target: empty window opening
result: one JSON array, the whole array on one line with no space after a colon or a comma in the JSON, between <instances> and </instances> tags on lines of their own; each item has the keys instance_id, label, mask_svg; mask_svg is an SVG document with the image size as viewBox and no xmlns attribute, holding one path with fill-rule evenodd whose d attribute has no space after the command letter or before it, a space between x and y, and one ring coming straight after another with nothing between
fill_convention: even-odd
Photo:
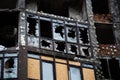
<instances>
[{"instance_id":1,"label":"empty window opening","mask_svg":"<svg viewBox=\"0 0 120 80\"><path fill-rule=\"evenodd\" d=\"M39 32L38 29L39 31L38 26L38 19L37 21L34 17L36 16L30 15L27 17L27 19L28 25L27 23L28 29L28 34L36 36L39 36Z\"/></svg>"},{"instance_id":2,"label":"empty window opening","mask_svg":"<svg viewBox=\"0 0 120 80\"><path fill-rule=\"evenodd\" d=\"M40 31L41 37L52 38L52 25L50 21L48 21L40 20Z\"/></svg>"},{"instance_id":3,"label":"empty window opening","mask_svg":"<svg viewBox=\"0 0 120 80\"><path fill-rule=\"evenodd\" d=\"M113 27L112 29L113 25L111 24L101 24L97 23L95 24L96 28L97 39L99 43L100 44L115 44L115 40L114 42L115 38L114 40Z\"/></svg>"},{"instance_id":4,"label":"empty window opening","mask_svg":"<svg viewBox=\"0 0 120 80\"><path fill-rule=\"evenodd\" d=\"M12 9L16 8L18 0L0 0L0 9Z\"/></svg>"},{"instance_id":5,"label":"empty window opening","mask_svg":"<svg viewBox=\"0 0 120 80\"><path fill-rule=\"evenodd\" d=\"M18 43L17 39L18 35L18 12L0 12L0 22L1 20L0 27L1 25L0 32L0 45L7 47L12 47L17 46L17 41Z\"/></svg>"},{"instance_id":6,"label":"empty window opening","mask_svg":"<svg viewBox=\"0 0 120 80\"><path fill-rule=\"evenodd\" d=\"M76 12L72 15L76 14L80 14L79 13L82 7L82 1L84 0L40 0L40 4L38 8L38 11L43 11L43 12L57 15L68 17L71 17L69 16L73 14L70 14L69 15L69 11L71 13L72 11Z\"/></svg>"}]
</instances>

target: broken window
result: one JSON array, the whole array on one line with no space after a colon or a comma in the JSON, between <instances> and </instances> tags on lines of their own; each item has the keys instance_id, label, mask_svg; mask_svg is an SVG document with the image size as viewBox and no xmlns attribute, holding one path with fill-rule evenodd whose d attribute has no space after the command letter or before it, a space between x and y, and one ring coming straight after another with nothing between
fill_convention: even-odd
<instances>
[{"instance_id":1,"label":"broken window","mask_svg":"<svg viewBox=\"0 0 120 80\"><path fill-rule=\"evenodd\" d=\"M78 46L74 44L68 44L68 53L73 54L78 54L79 53L78 48Z\"/></svg>"},{"instance_id":2,"label":"broken window","mask_svg":"<svg viewBox=\"0 0 120 80\"><path fill-rule=\"evenodd\" d=\"M27 27L28 41L28 45L30 46L39 47L39 31L38 20L38 16L32 15L33 14L28 14L27 17Z\"/></svg>"},{"instance_id":3,"label":"broken window","mask_svg":"<svg viewBox=\"0 0 120 80\"><path fill-rule=\"evenodd\" d=\"M42 39L41 42L41 48L48 49L52 50L53 49L52 45L52 41L47 39Z\"/></svg>"},{"instance_id":4,"label":"broken window","mask_svg":"<svg viewBox=\"0 0 120 80\"><path fill-rule=\"evenodd\" d=\"M0 12L0 22L1 20L0 27L1 25L0 32L0 45L7 47L12 47L17 46L18 40L17 42L18 38L17 40L18 36L18 14L20 13L16 12L12 11L14 12L9 12L5 11L7 12Z\"/></svg>"},{"instance_id":5,"label":"broken window","mask_svg":"<svg viewBox=\"0 0 120 80\"><path fill-rule=\"evenodd\" d=\"M61 42L57 41L55 43L55 50L58 51L62 52L66 52L66 47L65 42Z\"/></svg>"},{"instance_id":6,"label":"broken window","mask_svg":"<svg viewBox=\"0 0 120 80\"><path fill-rule=\"evenodd\" d=\"M52 38L52 24L49 18L41 17L40 18L40 31L41 37L50 38Z\"/></svg>"},{"instance_id":7,"label":"broken window","mask_svg":"<svg viewBox=\"0 0 120 80\"><path fill-rule=\"evenodd\" d=\"M53 35L54 39L59 40L65 41L65 36L64 25L61 23L53 23Z\"/></svg>"},{"instance_id":8,"label":"broken window","mask_svg":"<svg viewBox=\"0 0 120 80\"><path fill-rule=\"evenodd\" d=\"M9 57L11 58L5 58L4 61L4 78L17 78L17 58Z\"/></svg>"},{"instance_id":9,"label":"broken window","mask_svg":"<svg viewBox=\"0 0 120 80\"><path fill-rule=\"evenodd\" d=\"M91 52L90 47L86 46L81 46L80 48L81 52L81 56L91 57L89 56L91 56Z\"/></svg>"},{"instance_id":10,"label":"broken window","mask_svg":"<svg viewBox=\"0 0 120 80\"><path fill-rule=\"evenodd\" d=\"M89 36L89 34L88 29L86 25L79 25L82 27L79 27L79 34L78 32L79 36L79 40L81 44L90 44L89 39L90 41Z\"/></svg>"},{"instance_id":11,"label":"broken window","mask_svg":"<svg viewBox=\"0 0 120 80\"><path fill-rule=\"evenodd\" d=\"M77 42L76 31L76 24L71 22L67 22L66 25L66 27L67 39L68 42L72 42L76 43Z\"/></svg>"}]
</instances>

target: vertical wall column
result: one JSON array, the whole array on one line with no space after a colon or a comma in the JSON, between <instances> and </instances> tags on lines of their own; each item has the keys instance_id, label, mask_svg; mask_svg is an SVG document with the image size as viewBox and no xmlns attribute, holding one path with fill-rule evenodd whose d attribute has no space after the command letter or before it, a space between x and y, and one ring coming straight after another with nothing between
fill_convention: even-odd
<instances>
[{"instance_id":1,"label":"vertical wall column","mask_svg":"<svg viewBox=\"0 0 120 80\"><path fill-rule=\"evenodd\" d=\"M18 75L18 80L27 80L27 56L26 43L26 37L25 39L26 33L26 23L25 12L22 12L21 10L19 17L19 38L17 39L19 39L18 43L20 48L19 55L19 62L18 67L19 65L19 69L18 72L19 70Z\"/></svg>"},{"instance_id":2,"label":"vertical wall column","mask_svg":"<svg viewBox=\"0 0 120 80\"><path fill-rule=\"evenodd\" d=\"M110 11L112 15L113 19L113 23L114 27L113 26L114 30L114 33L116 41L116 43L119 54L120 56L120 1L118 0L109 0L109 3Z\"/></svg>"},{"instance_id":3,"label":"vertical wall column","mask_svg":"<svg viewBox=\"0 0 120 80\"><path fill-rule=\"evenodd\" d=\"M92 4L91 0L86 0L86 7L88 19L90 26L89 25L90 31L91 43L92 43L93 49L93 57L96 57L97 56L98 48L97 49L98 45L96 33L95 29L96 31L96 29L94 25L94 21L93 17L94 17L92 10Z\"/></svg>"},{"instance_id":4,"label":"vertical wall column","mask_svg":"<svg viewBox=\"0 0 120 80\"><path fill-rule=\"evenodd\" d=\"M25 0L18 0L18 6L17 4L18 9L25 9Z\"/></svg>"}]
</instances>

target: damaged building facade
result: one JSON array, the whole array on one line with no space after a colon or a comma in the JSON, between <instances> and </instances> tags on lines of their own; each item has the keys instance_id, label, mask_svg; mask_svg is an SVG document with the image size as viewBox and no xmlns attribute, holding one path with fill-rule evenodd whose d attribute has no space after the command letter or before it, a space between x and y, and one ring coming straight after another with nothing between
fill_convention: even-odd
<instances>
[{"instance_id":1,"label":"damaged building facade","mask_svg":"<svg viewBox=\"0 0 120 80\"><path fill-rule=\"evenodd\" d=\"M120 10L119 12L120 6L120 1L116 0L102 0L104 1L98 0L0 0L0 58L0 80L119 80L120 72L120 36Z\"/></svg>"}]
</instances>

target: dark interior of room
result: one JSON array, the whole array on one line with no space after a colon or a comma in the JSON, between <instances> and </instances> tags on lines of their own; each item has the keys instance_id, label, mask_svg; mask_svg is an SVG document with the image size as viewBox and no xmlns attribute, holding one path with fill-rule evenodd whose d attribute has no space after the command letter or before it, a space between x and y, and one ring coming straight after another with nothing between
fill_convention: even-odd
<instances>
[{"instance_id":1,"label":"dark interior of room","mask_svg":"<svg viewBox=\"0 0 120 80\"><path fill-rule=\"evenodd\" d=\"M18 29L17 31L18 27L18 12L0 12L0 28L1 26L0 31L0 45L7 47L12 47L16 46L17 42L17 36L18 32L17 34Z\"/></svg>"},{"instance_id":2,"label":"dark interior of room","mask_svg":"<svg viewBox=\"0 0 120 80\"><path fill-rule=\"evenodd\" d=\"M101 65L103 73L103 75L106 79L110 79L111 78L113 80L119 80L120 73L119 75L120 71L119 64L119 61L113 58L114 59L107 59L109 60L105 59L101 59L100 62L101 60Z\"/></svg>"},{"instance_id":3,"label":"dark interior of room","mask_svg":"<svg viewBox=\"0 0 120 80\"><path fill-rule=\"evenodd\" d=\"M18 0L0 0L0 9L12 9L16 8L16 7Z\"/></svg>"},{"instance_id":4,"label":"dark interior of room","mask_svg":"<svg viewBox=\"0 0 120 80\"><path fill-rule=\"evenodd\" d=\"M114 40L113 27L113 25L111 24L103 24L97 23L95 25L96 27L96 31L97 39L100 45L101 44L115 44L115 40L114 42L115 38Z\"/></svg>"},{"instance_id":5,"label":"dark interior of room","mask_svg":"<svg viewBox=\"0 0 120 80\"><path fill-rule=\"evenodd\" d=\"M94 13L104 14L108 14L109 12L109 8L108 3L109 5L108 0L102 0L104 1L98 0L92 0L93 12Z\"/></svg>"},{"instance_id":6,"label":"dark interior of room","mask_svg":"<svg viewBox=\"0 0 120 80\"><path fill-rule=\"evenodd\" d=\"M40 33L41 37L50 38L52 38L52 23L49 21L40 20Z\"/></svg>"},{"instance_id":7,"label":"dark interior of room","mask_svg":"<svg viewBox=\"0 0 120 80\"><path fill-rule=\"evenodd\" d=\"M81 10L82 6L82 1L84 0L40 0L39 4L40 2L40 4L38 8L38 11L43 11L43 12L57 15L62 16L69 17L69 7L71 7L77 10Z\"/></svg>"}]
</instances>

